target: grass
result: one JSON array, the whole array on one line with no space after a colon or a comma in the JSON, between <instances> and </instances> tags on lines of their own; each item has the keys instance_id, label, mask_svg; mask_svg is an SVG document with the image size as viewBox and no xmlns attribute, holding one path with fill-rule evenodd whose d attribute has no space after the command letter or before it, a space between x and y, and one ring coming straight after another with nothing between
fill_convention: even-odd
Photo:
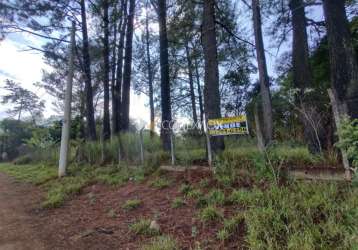
<instances>
[{"instance_id":1,"label":"grass","mask_svg":"<svg viewBox=\"0 0 358 250\"><path fill-rule=\"evenodd\" d=\"M219 189L214 189L213 191L212 189L208 195L207 199L210 204L219 205L224 205L226 198L225 200L225 195L223 191Z\"/></svg>"},{"instance_id":2,"label":"grass","mask_svg":"<svg viewBox=\"0 0 358 250\"><path fill-rule=\"evenodd\" d=\"M44 165L20 165L4 164L0 164L0 171L14 177L20 181L27 182L37 185L40 185L50 180L56 179L57 177L57 168Z\"/></svg>"},{"instance_id":3,"label":"grass","mask_svg":"<svg viewBox=\"0 0 358 250\"><path fill-rule=\"evenodd\" d=\"M150 185L155 188L162 189L166 188L166 187L170 186L171 183L170 180L162 178L157 178L151 182Z\"/></svg>"},{"instance_id":4,"label":"grass","mask_svg":"<svg viewBox=\"0 0 358 250\"><path fill-rule=\"evenodd\" d=\"M146 245L141 248L143 250L175 250L179 249L177 245L177 242L172 238L168 236L159 236L151 241L150 243Z\"/></svg>"},{"instance_id":5,"label":"grass","mask_svg":"<svg viewBox=\"0 0 358 250\"><path fill-rule=\"evenodd\" d=\"M239 214L232 217L233 218L226 219L224 220L224 224L223 228L219 230L217 234L217 238L222 241L224 241L228 239L236 233L236 232L239 228L240 224L244 222L244 218L243 214Z\"/></svg>"},{"instance_id":6,"label":"grass","mask_svg":"<svg viewBox=\"0 0 358 250\"><path fill-rule=\"evenodd\" d=\"M57 178L57 168L41 164L33 165L24 165L0 164L0 171L12 176L18 180L41 186L47 192L46 197L43 203L43 207L48 208L53 208L61 206L63 203L73 195L80 193L83 188L91 183L98 182L113 185L123 184L129 180L139 180L144 179L143 170L141 169L130 170L126 168L109 167L97 168L89 166L69 166L66 176L60 179Z\"/></svg>"},{"instance_id":7,"label":"grass","mask_svg":"<svg viewBox=\"0 0 358 250\"><path fill-rule=\"evenodd\" d=\"M178 197L174 199L171 206L173 207L171 208L179 208L185 205L186 204L184 200L182 198Z\"/></svg>"},{"instance_id":8,"label":"grass","mask_svg":"<svg viewBox=\"0 0 358 250\"><path fill-rule=\"evenodd\" d=\"M246 239L250 249L353 249L353 247L358 245L358 195L358 191L345 186L341 186L337 184L311 183L295 183L286 187L281 187L273 186L267 189L260 194L260 200L257 196L257 192L247 192L245 200L248 208L245 214L245 223L247 227L247 234Z\"/></svg>"},{"instance_id":9,"label":"grass","mask_svg":"<svg viewBox=\"0 0 358 250\"><path fill-rule=\"evenodd\" d=\"M187 184L183 184L179 187L181 188L179 189L182 194L186 196L190 192L194 189L193 188L191 185Z\"/></svg>"},{"instance_id":10,"label":"grass","mask_svg":"<svg viewBox=\"0 0 358 250\"><path fill-rule=\"evenodd\" d=\"M199 217L204 222L210 222L219 220L223 218L223 214L221 212L217 207L213 206L209 206L201 210Z\"/></svg>"},{"instance_id":11,"label":"grass","mask_svg":"<svg viewBox=\"0 0 358 250\"><path fill-rule=\"evenodd\" d=\"M134 200L127 200L123 206L121 207L125 210L128 211L133 210L137 208L142 204L141 200L136 200L136 199Z\"/></svg>"},{"instance_id":12,"label":"grass","mask_svg":"<svg viewBox=\"0 0 358 250\"><path fill-rule=\"evenodd\" d=\"M140 220L130 225L129 227L131 231L138 235L143 235L152 236L160 234L161 233L157 230L153 229L150 228L151 221L147 219L140 219Z\"/></svg>"}]
</instances>

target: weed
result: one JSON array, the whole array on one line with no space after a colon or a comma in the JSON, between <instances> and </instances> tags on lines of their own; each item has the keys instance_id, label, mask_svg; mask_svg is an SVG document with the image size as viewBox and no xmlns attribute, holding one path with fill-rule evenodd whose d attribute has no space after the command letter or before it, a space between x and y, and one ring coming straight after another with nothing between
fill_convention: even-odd
<instances>
[{"instance_id":1,"label":"weed","mask_svg":"<svg viewBox=\"0 0 358 250\"><path fill-rule=\"evenodd\" d=\"M174 199L172 203L172 208L177 208L181 207L185 205L185 202L182 198L178 197Z\"/></svg>"},{"instance_id":2,"label":"weed","mask_svg":"<svg viewBox=\"0 0 358 250\"><path fill-rule=\"evenodd\" d=\"M180 192L184 195L187 196L189 192L190 192L194 189L193 188L191 185L187 184L182 184L180 188Z\"/></svg>"},{"instance_id":3,"label":"weed","mask_svg":"<svg viewBox=\"0 0 358 250\"><path fill-rule=\"evenodd\" d=\"M160 234L160 232L156 230L150 228L151 221L146 219L142 219L130 225L130 227L129 227L131 231L138 235L145 235L152 236Z\"/></svg>"},{"instance_id":4,"label":"weed","mask_svg":"<svg viewBox=\"0 0 358 250\"><path fill-rule=\"evenodd\" d=\"M239 214L229 219L225 219L224 221L224 225L222 229L218 231L217 236L218 239L222 241L224 241L228 239L233 235L234 235L237 230L242 222L244 221L244 216L243 214Z\"/></svg>"},{"instance_id":5,"label":"weed","mask_svg":"<svg viewBox=\"0 0 358 250\"><path fill-rule=\"evenodd\" d=\"M208 200L210 204L212 204L223 205L225 202L225 194L219 189L213 189L208 195Z\"/></svg>"},{"instance_id":6,"label":"weed","mask_svg":"<svg viewBox=\"0 0 358 250\"><path fill-rule=\"evenodd\" d=\"M121 207L125 210L130 211L128 210L133 210L137 208L141 205L142 202L139 200L127 200L123 206Z\"/></svg>"},{"instance_id":7,"label":"weed","mask_svg":"<svg viewBox=\"0 0 358 250\"><path fill-rule=\"evenodd\" d=\"M180 249L177 247L177 243L175 240L168 236L159 236L151 241L149 244L142 247L142 250L175 250Z\"/></svg>"},{"instance_id":8,"label":"weed","mask_svg":"<svg viewBox=\"0 0 358 250\"><path fill-rule=\"evenodd\" d=\"M149 184L152 186L152 187L160 189L163 189L169 186L171 182L167 179L162 178L158 178L154 180Z\"/></svg>"},{"instance_id":9,"label":"weed","mask_svg":"<svg viewBox=\"0 0 358 250\"><path fill-rule=\"evenodd\" d=\"M190 191L189 191L186 196L189 198L192 198L197 199L203 196L203 193L198 189L194 189Z\"/></svg>"},{"instance_id":10,"label":"weed","mask_svg":"<svg viewBox=\"0 0 358 250\"><path fill-rule=\"evenodd\" d=\"M223 218L223 214L221 213L217 207L211 206L209 206L205 208L200 212L200 219L204 222L216 221Z\"/></svg>"}]
</instances>

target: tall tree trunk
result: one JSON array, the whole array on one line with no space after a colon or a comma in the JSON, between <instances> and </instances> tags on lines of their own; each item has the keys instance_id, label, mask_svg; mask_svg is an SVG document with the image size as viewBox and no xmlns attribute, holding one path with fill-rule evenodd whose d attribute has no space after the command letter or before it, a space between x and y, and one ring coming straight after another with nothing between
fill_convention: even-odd
<instances>
[{"instance_id":1,"label":"tall tree trunk","mask_svg":"<svg viewBox=\"0 0 358 250\"><path fill-rule=\"evenodd\" d=\"M167 12L166 0L158 0L158 13L159 25L160 47L160 61L161 83L161 105L162 117L161 134L161 138L164 150L169 151L171 147L171 138L170 140L171 132L170 125L172 121L171 106L170 88L169 69L168 48L167 25L167 17L166 10Z\"/></svg>"},{"instance_id":2,"label":"tall tree trunk","mask_svg":"<svg viewBox=\"0 0 358 250\"><path fill-rule=\"evenodd\" d=\"M117 126L117 109L118 109L117 105L118 103L116 93L116 85L116 69L117 63L116 59L117 53L117 35L118 27L116 21L117 21L116 17L113 23L113 33L114 35L112 45L112 50L111 71L111 88L112 108L112 134L113 136L116 132L116 131L115 127ZM117 5L115 5L114 12L116 16L117 14ZM122 19L122 15L120 18Z\"/></svg>"},{"instance_id":3,"label":"tall tree trunk","mask_svg":"<svg viewBox=\"0 0 358 250\"><path fill-rule=\"evenodd\" d=\"M198 118L197 120L196 103L194 88L193 71L193 66L191 57L190 50L188 43L187 42L185 47L186 51L186 55L188 71L189 83L190 89L190 93L192 109L192 114L194 123L197 124Z\"/></svg>"},{"instance_id":4,"label":"tall tree trunk","mask_svg":"<svg viewBox=\"0 0 358 250\"><path fill-rule=\"evenodd\" d=\"M347 17L345 7L345 0L324 0L323 2L324 12L326 23L329 48L331 71L331 76L332 90L338 105L340 115L347 114L353 118L358 118L358 68L355 50L353 46Z\"/></svg>"},{"instance_id":5,"label":"tall tree trunk","mask_svg":"<svg viewBox=\"0 0 358 250\"><path fill-rule=\"evenodd\" d=\"M195 66L196 82L199 102L200 118L201 123L203 123L204 117L204 111L202 94L200 82L199 65L197 64L199 64L196 58L195 59Z\"/></svg>"},{"instance_id":6,"label":"tall tree trunk","mask_svg":"<svg viewBox=\"0 0 358 250\"><path fill-rule=\"evenodd\" d=\"M117 65L116 77L115 92L116 100L117 104L117 108L115 112L116 123L115 124L114 130L117 135L120 131L121 115L121 100L122 84L123 60L124 52L125 32L126 30L128 17L127 16L127 6L128 0L122 0L121 4L122 8L122 14L121 21L118 28L120 31L120 35L118 48Z\"/></svg>"},{"instance_id":7,"label":"tall tree trunk","mask_svg":"<svg viewBox=\"0 0 358 250\"><path fill-rule=\"evenodd\" d=\"M307 36L305 10L303 0L290 0L290 7L292 15L293 39L292 51L293 73L293 85L300 90L297 97L300 113L300 119L304 127L304 134L305 140L309 147L309 150L313 153L317 153L321 151L320 142L316 140L314 129L307 118L312 116L311 112L314 112L312 108L314 104L309 96L305 93L305 89L312 87L312 74L309 59L309 53ZM313 116L318 118L318 113Z\"/></svg>"},{"instance_id":8,"label":"tall tree trunk","mask_svg":"<svg viewBox=\"0 0 358 250\"><path fill-rule=\"evenodd\" d=\"M110 54L109 43L109 5L108 0L104 0L103 3L103 17L104 41L103 39L104 45L103 49L104 71L104 76L103 80L104 88L104 105L102 134L103 138L103 141L110 139L110 123L109 100L109 83L110 63L109 58Z\"/></svg>"},{"instance_id":9,"label":"tall tree trunk","mask_svg":"<svg viewBox=\"0 0 358 250\"><path fill-rule=\"evenodd\" d=\"M265 53L262 32L261 13L260 8L260 4L259 0L252 0L253 19L255 40L256 52L259 74L260 90L262 117L263 121L261 123L262 127L263 125L262 131L264 138L266 146L272 141L273 135L273 126L272 109L270 89L269 88L270 84L267 69Z\"/></svg>"},{"instance_id":10,"label":"tall tree trunk","mask_svg":"<svg viewBox=\"0 0 358 250\"><path fill-rule=\"evenodd\" d=\"M148 75L149 95L150 116L150 134L152 138L154 135L155 124L154 123L155 116L154 109L154 100L153 81L154 77L150 53L150 38L149 27L148 6L149 2L147 0L146 5L146 37L145 35L146 43L146 47L147 65Z\"/></svg>"},{"instance_id":11,"label":"tall tree trunk","mask_svg":"<svg viewBox=\"0 0 358 250\"><path fill-rule=\"evenodd\" d=\"M221 116L220 96L219 87L219 74L217 54L217 45L215 23L215 0L206 0L204 2L202 39L204 55L205 65L205 73L204 100L204 104L206 119L220 118ZM224 141L222 137L213 137L211 140L211 147L213 151L218 151L223 150L225 146Z\"/></svg>"},{"instance_id":12,"label":"tall tree trunk","mask_svg":"<svg viewBox=\"0 0 358 250\"><path fill-rule=\"evenodd\" d=\"M121 114L121 130L128 131L129 127L129 119L130 97L131 72L132 70L132 48L134 21L135 4L135 0L130 0L129 10L127 23L126 40L125 57L123 77L123 89L122 93Z\"/></svg>"},{"instance_id":13,"label":"tall tree trunk","mask_svg":"<svg viewBox=\"0 0 358 250\"><path fill-rule=\"evenodd\" d=\"M86 7L84 0L81 0L80 4L81 6L82 35L83 39L82 53L83 55L84 77L85 83L86 107L86 113L87 123L88 135L91 140L96 140L96 126L94 117L93 96L91 77L91 63L89 51L89 44L87 28Z\"/></svg>"}]
</instances>

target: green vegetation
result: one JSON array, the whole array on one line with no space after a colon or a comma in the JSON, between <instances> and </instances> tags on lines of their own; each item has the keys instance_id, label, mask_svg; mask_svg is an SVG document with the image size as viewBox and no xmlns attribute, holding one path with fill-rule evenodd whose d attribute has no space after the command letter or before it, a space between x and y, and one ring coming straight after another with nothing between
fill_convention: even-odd
<instances>
[{"instance_id":1,"label":"green vegetation","mask_svg":"<svg viewBox=\"0 0 358 250\"><path fill-rule=\"evenodd\" d=\"M141 248L143 250L175 250L179 249L176 241L170 237L168 236L160 236L150 241L152 242L146 245Z\"/></svg>"},{"instance_id":2,"label":"green vegetation","mask_svg":"<svg viewBox=\"0 0 358 250\"><path fill-rule=\"evenodd\" d=\"M185 202L182 198L178 197L174 199L172 203L172 208L178 208L184 206L186 203Z\"/></svg>"},{"instance_id":3,"label":"green vegetation","mask_svg":"<svg viewBox=\"0 0 358 250\"><path fill-rule=\"evenodd\" d=\"M219 240L224 241L228 239L233 235L234 235L238 228L239 228L240 224L244 222L244 217L242 214L238 214L238 215L232 217L232 218L224 220L224 224L223 228L218 231L217 236Z\"/></svg>"},{"instance_id":4,"label":"green vegetation","mask_svg":"<svg viewBox=\"0 0 358 250\"><path fill-rule=\"evenodd\" d=\"M170 186L171 183L170 180L162 178L157 178L151 182L150 185L155 188L162 189L166 188L166 187Z\"/></svg>"},{"instance_id":5,"label":"green vegetation","mask_svg":"<svg viewBox=\"0 0 358 250\"><path fill-rule=\"evenodd\" d=\"M307 183L301 184L295 183L286 187L281 187L273 186L264 191L260 195L260 199L257 198L257 192L246 192L247 198L245 198L248 208L244 215L247 228L247 235L246 239L250 248L255 249L318 249L351 249L358 244L358 214L357 210L358 202L357 190L352 190L348 187L331 184Z\"/></svg>"},{"instance_id":6,"label":"green vegetation","mask_svg":"<svg viewBox=\"0 0 358 250\"><path fill-rule=\"evenodd\" d=\"M117 185L122 184L130 180L140 180L144 178L143 169L130 169L123 167L107 167L97 168L89 166L71 166L68 170L68 175L60 179L57 178L57 168L52 166L48 166L40 164L38 165L24 165L0 164L0 171L10 175L21 181L29 182L36 185L39 185L44 188L47 192L46 198L43 204L44 207L50 208L59 207L72 195L80 193L83 187L95 182L99 182L112 185Z\"/></svg>"},{"instance_id":7,"label":"green vegetation","mask_svg":"<svg viewBox=\"0 0 358 250\"><path fill-rule=\"evenodd\" d=\"M215 190L211 190L207 197L208 203L215 205L223 205L225 202L225 195L223 191L219 189L213 189Z\"/></svg>"},{"instance_id":8,"label":"green vegetation","mask_svg":"<svg viewBox=\"0 0 358 250\"><path fill-rule=\"evenodd\" d=\"M131 231L138 235L143 235L152 236L160 234L160 232L154 229L151 229L150 227L151 221L147 219L140 219L140 220L130 225L130 227L129 227Z\"/></svg>"},{"instance_id":9,"label":"green vegetation","mask_svg":"<svg viewBox=\"0 0 358 250\"><path fill-rule=\"evenodd\" d=\"M139 207L142 203L140 200L127 200L123 206L122 207L123 209L128 211L131 210L132 210Z\"/></svg>"},{"instance_id":10,"label":"green vegetation","mask_svg":"<svg viewBox=\"0 0 358 250\"><path fill-rule=\"evenodd\" d=\"M199 217L204 222L209 222L216 221L223 218L223 215L219 209L220 208L218 208L214 206L209 206L201 210Z\"/></svg>"},{"instance_id":11,"label":"green vegetation","mask_svg":"<svg viewBox=\"0 0 358 250\"><path fill-rule=\"evenodd\" d=\"M0 171L3 172L7 173L9 175L13 176L20 181L29 182L33 184L38 185L42 184L50 180L58 178L57 177L57 168L43 165L22 165L4 164L0 164Z\"/></svg>"}]
</instances>

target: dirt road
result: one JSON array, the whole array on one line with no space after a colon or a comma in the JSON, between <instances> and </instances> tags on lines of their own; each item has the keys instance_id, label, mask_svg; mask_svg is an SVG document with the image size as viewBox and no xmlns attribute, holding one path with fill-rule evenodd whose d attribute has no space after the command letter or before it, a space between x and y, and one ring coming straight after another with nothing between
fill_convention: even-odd
<instances>
[{"instance_id":1,"label":"dirt road","mask_svg":"<svg viewBox=\"0 0 358 250\"><path fill-rule=\"evenodd\" d=\"M47 249L46 245L40 238L38 228L40 226L32 215L36 214L36 209L39 205L39 201L41 197L41 192L34 187L30 185L16 182L15 180L1 173L0 174L0 250L10 250L39 249L37 250Z\"/></svg>"}]
</instances>

